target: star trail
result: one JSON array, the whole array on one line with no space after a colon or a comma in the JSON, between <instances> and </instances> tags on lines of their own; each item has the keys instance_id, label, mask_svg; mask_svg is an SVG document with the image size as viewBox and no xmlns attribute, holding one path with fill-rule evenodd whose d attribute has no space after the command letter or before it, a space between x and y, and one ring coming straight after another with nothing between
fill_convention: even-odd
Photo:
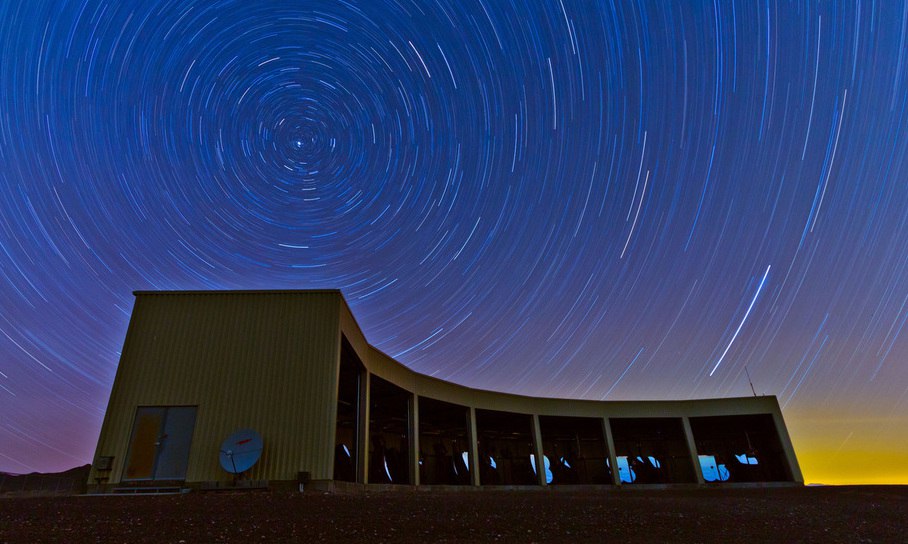
<instances>
[{"instance_id":1,"label":"star trail","mask_svg":"<svg viewBox=\"0 0 908 544\"><path fill-rule=\"evenodd\" d=\"M417 371L475 387L534 395L614 400L749 396L748 371L757 392L778 395L808 482L908 482L908 70L908 3L893 1L392 0L328 1L31 0L0 5L0 471L60 470L91 461L129 318L133 290L178 289L341 288L371 343Z\"/></svg>"}]
</instances>

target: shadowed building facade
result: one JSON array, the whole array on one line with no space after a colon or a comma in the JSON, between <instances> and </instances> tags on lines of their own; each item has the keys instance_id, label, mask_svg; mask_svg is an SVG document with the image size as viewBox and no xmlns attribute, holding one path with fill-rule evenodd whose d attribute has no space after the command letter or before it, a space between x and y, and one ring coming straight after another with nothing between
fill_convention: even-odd
<instances>
[{"instance_id":1,"label":"shadowed building facade","mask_svg":"<svg viewBox=\"0 0 908 544\"><path fill-rule=\"evenodd\" d=\"M89 489L103 491L169 487L232 486L237 478L219 466L222 441L239 429L255 429L265 441L260 460L242 476L242 481L266 483L271 487L295 487L301 480L327 490L365 485L536 486L582 485L631 486L652 484L803 483L801 472L775 396L677 401L599 401L539 398L473 389L414 372L368 344L339 290L312 291L230 291L138 292L90 475Z\"/></svg>"}]
</instances>

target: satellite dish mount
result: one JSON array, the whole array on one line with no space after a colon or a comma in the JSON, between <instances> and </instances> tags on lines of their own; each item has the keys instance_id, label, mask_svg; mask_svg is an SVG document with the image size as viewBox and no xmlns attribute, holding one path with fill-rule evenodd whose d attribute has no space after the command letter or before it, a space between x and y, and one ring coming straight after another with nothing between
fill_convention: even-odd
<instances>
[{"instance_id":1,"label":"satellite dish mount","mask_svg":"<svg viewBox=\"0 0 908 544\"><path fill-rule=\"evenodd\" d=\"M244 474L260 459L263 448L263 440L259 433L251 429L242 429L237 431L224 440L221 446L219 454L220 465L225 471L234 475L234 481L242 479Z\"/></svg>"}]
</instances>

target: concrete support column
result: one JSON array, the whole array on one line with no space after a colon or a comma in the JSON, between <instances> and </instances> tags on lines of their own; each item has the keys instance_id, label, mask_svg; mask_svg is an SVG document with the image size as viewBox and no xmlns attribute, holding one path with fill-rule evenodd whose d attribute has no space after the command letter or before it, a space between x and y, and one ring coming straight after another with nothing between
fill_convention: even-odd
<instances>
[{"instance_id":1,"label":"concrete support column","mask_svg":"<svg viewBox=\"0 0 908 544\"><path fill-rule=\"evenodd\" d=\"M803 484L804 480L787 428L781 415L780 411L776 410L772 414L775 430L783 450L786 468L789 475L792 481Z\"/></svg>"},{"instance_id":2,"label":"concrete support column","mask_svg":"<svg viewBox=\"0 0 908 544\"><path fill-rule=\"evenodd\" d=\"M694 473L696 477L697 484L701 485L705 484L701 468L694 438L688 417L684 416L682 420L686 443L689 451L691 461L693 465Z\"/></svg>"},{"instance_id":3,"label":"concrete support column","mask_svg":"<svg viewBox=\"0 0 908 544\"><path fill-rule=\"evenodd\" d=\"M480 486L480 461L478 453L478 436L477 429L475 408L471 406L469 409L469 434L468 438L470 445L470 455L471 463L470 470L471 482L473 486Z\"/></svg>"},{"instance_id":4,"label":"concrete support column","mask_svg":"<svg viewBox=\"0 0 908 544\"><path fill-rule=\"evenodd\" d=\"M359 434L357 444L357 470L356 481L363 484L368 483L369 441L370 429L369 431L370 409L370 373L364 370L360 375L359 404L358 417L359 415Z\"/></svg>"},{"instance_id":5,"label":"concrete support column","mask_svg":"<svg viewBox=\"0 0 908 544\"><path fill-rule=\"evenodd\" d=\"M420 456L419 433L419 414L418 405L419 397L415 393L410 397L409 408L409 424L408 428L410 453L410 480L412 485L420 485L420 479L419 460Z\"/></svg>"},{"instance_id":6,"label":"concrete support column","mask_svg":"<svg viewBox=\"0 0 908 544\"><path fill-rule=\"evenodd\" d=\"M544 463L544 452L542 442L541 428L538 415L534 414L532 416L532 437L534 446L537 483L543 486L547 485L545 468Z\"/></svg>"},{"instance_id":7,"label":"concrete support column","mask_svg":"<svg viewBox=\"0 0 908 544\"><path fill-rule=\"evenodd\" d=\"M602 419L603 431L608 451L609 460L611 471L612 483L617 486L621 485L616 452L613 436L608 417Z\"/></svg>"}]
</instances>

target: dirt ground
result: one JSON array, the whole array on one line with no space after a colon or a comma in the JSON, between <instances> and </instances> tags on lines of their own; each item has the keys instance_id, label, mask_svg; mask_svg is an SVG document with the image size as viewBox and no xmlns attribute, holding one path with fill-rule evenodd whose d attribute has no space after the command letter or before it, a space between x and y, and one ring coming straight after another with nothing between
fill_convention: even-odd
<instances>
[{"instance_id":1,"label":"dirt ground","mask_svg":"<svg viewBox=\"0 0 908 544\"><path fill-rule=\"evenodd\" d=\"M404 543L427 542L571 542L710 542L733 543L778 542L908 543L908 486L852 486L761 489L724 489L567 491L397 492L346 494L248 492L244 493L194 493L160 496L85 496L0 499L0 543L82 542L127 543L373 542Z\"/></svg>"}]
</instances>

